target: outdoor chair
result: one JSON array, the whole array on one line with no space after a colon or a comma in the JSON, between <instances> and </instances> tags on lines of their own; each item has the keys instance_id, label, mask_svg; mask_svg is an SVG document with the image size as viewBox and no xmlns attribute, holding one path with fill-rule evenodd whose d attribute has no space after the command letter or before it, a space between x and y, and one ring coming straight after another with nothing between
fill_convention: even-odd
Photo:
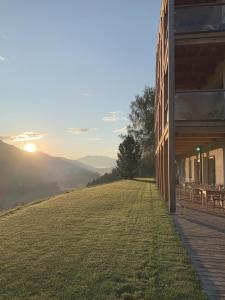
<instances>
[{"instance_id":1,"label":"outdoor chair","mask_svg":"<svg viewBox=\"0 0 225 300\"><path fill-rule=\"evenodd\" d=\"M219 201L220 207L220 209L221 207L224 213L225 211L225 193L224 189L221 193L220 202Z\"/></svg>"},{"instance_id":2,"label":"outdoor chair","mask_svg":"<svg viewBox=\"0 0 225 300\"><path fill-rule=\"evenodd\" d=\"M221 205L221 200L223 204L224 200L223 202L222 193L218 190L214 190L216 191L211 191L207 193L206 201L206 205L207 209L209 207L209 203L211 203L213 205L213 209L217 208L215 207L220 207Z\"/></svg>"}]
</instances>

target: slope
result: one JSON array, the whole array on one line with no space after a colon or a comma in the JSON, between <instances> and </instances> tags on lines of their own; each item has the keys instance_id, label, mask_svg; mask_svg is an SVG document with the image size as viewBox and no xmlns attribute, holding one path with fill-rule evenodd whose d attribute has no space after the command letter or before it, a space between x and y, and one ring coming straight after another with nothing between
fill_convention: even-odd
<instances>
[{"instance_id":1,"label":"slope","mask_svg":"<svg viewBox=\"0 0 225 300\"><path fill-rule=\"evenodd\" d=\"M4 300L13 299L95 299L101 300L122 299L196 299L207 299L201 290L200 284L171 221L164 204L160 199L154 184L149 181L124 181L92 188L87 188L64 194L36 204L23 207L0 216L1 237L0 252L0 299Z\"/></svg>"}]
</instances>

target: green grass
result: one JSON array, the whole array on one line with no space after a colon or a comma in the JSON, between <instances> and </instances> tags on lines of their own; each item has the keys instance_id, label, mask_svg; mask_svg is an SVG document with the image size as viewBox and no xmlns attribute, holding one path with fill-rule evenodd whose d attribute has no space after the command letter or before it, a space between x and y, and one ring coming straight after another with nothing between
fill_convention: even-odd
<instances>
[{"instance_id":1,"label":"green grass","mask_svg":"<svg viewBox=\"0 0 225 300\"><path fill-rule=\"evenodd\" d=\"M207 299L201 290L200 284L195 272L192 267L165 207L153 183L141 181L121 181L119 182L80 190L54 197L48 200L20 208L0 216L0 299L42 299L73 299L108 300L112 299L185 300Z\"/></svg>"}]
</instances>

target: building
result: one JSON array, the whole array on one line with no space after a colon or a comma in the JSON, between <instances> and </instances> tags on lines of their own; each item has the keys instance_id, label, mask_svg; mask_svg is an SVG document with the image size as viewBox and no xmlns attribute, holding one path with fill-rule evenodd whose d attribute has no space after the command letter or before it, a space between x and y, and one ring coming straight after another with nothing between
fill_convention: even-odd
<instances>
[{"instance_id":1,"label":"building","mask_svg":"<svg viewBox=\"0 0 225 300\"><path fill-rule=\"evenodd\" d=\"M197 182L211 184L225 184L225 0L162 0L157 50L156 69L155 130L156 180L163 197L168 202L170 212L176 212L176 184L186 182Z\"/></svg>"}]
</instances>

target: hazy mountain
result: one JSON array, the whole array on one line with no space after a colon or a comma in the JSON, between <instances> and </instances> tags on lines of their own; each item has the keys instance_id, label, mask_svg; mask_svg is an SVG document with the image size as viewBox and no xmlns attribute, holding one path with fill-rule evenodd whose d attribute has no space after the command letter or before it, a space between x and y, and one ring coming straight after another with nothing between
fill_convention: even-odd
<instances>
[{"instance_id":1,"label":"hazy mountain","mask_svg":"<svg viewBox=\"0 0 225 300\"><path fill-rule=\"evenodd\" d=\"M92 170L96 170L98 173L103 174L107 172L111 172L111 171L116 164L116 159L110 157L104 156L86 156L79 159L77 160L80 162L92 168Z\"/></svg>"},{"instance_id":2,"label":"hazy mountain","mask_svg":"<svg viewBox=\"0 0 225 300\"><path fill-rule=\"evenodd\" d=\"M69 189L85 186L89 181L99 177L95 170L91 171L80 162L72 161L62 158L53 157L43 153L28 153L17 148L0 141L0 208L10 208L22 202L28 202L43 197L56 194Z\"/></svg>"}]
</instances>

